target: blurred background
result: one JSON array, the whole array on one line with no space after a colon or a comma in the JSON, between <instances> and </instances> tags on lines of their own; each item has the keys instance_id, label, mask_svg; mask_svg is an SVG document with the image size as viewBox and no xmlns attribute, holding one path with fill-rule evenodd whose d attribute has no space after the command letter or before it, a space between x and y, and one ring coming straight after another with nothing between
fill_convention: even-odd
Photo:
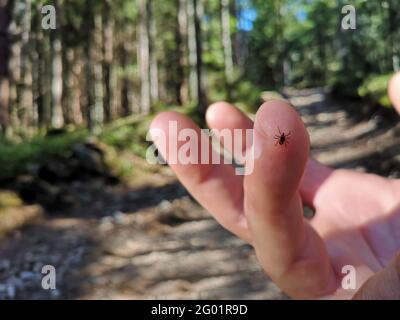
<instances>
[{"instance_id":1,"label":"blurred background","mask_svg":"<svg viewBox=\"0 0 400 320\"><path fill-rule=\"evenodd\" d=\"M143 159L150 143L145 139L152 116L163 110L176 110L191 116L199 125L204 125L204 112L211 102L228 99L251 116L265 99L284 98L290 101L301 115L311 135L313 157L329 165L377 173L392 178L400 177L399 120L390 103L386 90L390 76L400 69L400 3L395 0L375 1L307 0L69 0L0 0L0 299L48 299L225 298L286 299L261 271L251 248L219 227L189 195L166 166L152 166ZM43 265L54 265L57 273L57 290L44 290L41 286ZM341 12L348 4L355 6L356 29L342 30L342 21L351 11ZM51 8L55 9L55 30L42 27L52 21Z\"/></svg>"}]
</instances>

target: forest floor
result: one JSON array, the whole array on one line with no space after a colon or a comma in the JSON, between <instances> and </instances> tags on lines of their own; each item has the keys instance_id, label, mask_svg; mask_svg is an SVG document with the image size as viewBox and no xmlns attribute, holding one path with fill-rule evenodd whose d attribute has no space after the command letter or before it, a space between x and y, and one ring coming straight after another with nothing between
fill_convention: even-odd
<instances>
[{"instance_id":1,"label":"forest floor","mask_svg":"<svg viewBox=\"0 0 400 320\"><path fill-rule=\"evenodd\" d=\"M87 200L83 206L60 212L49 212L26 227L12 233L0 241L0 299L14 298L21 299L154 299L283 299L287 298L261 271L251 247L224 230L200 207L194 202L167 167L155 170L142 160L133 156L132 160L139 173L127 183L108 185L96 180L83 184L71 184L70 188ZM343 108L345 102L332 101L321 89L304 90L287 90L285 94L301 114L311 136L313 156L324 163L338 167L353 168L394 177L400 177L400 122L376 114L368 120L355 118ZM48 291L41 289L42 265L54 265L57 272L57 290Z\"/></svg>"}]
</instances>

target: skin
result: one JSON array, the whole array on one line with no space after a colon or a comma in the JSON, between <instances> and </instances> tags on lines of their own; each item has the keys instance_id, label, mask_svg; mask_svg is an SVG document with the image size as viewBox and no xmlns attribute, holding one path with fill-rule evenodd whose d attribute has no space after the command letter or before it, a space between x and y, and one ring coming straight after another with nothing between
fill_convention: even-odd
<instances>
[{"instance_id":1,"label":"skin","mask_svg":"<svg viewBox=\"0 0 400 320\"><path fill-rule=\"evenodd\" d=\"M391 180L375 175L346 170L334 170L319 163L309 157L310 142L307 131L300 117L290 105L281 101L271 101L263 104L257 113L254 122L228 102L220 102L209 106L206 117L209 127L213 129L254 129L253 144L242 146L241 153L246 154L247 161L254 160L254 169L250 175L237 176L231 165L194 165L172 164L171 168L186 188L215 218L224 227L253 246L264 270L281 289L293 298L369 298L375 293L374 298L400 297L400 264L393 260L400 248L400 180ZM151 124L151 128L163 130L168 136L168 123L173 120L178 122L178 131L187 128L194 129L200 135L200 129L190 119L179 113L166 112L158 115ZM356 268L357 290L343 290L341 284L343 276L342 267L350 264ZM400 74L396 74L389 84L389 94L396 108L400 111ZM276 146L274 136L278 134L278 127L284 132L291 132L290 144ZM315 217L310 221L303 218L303 203L315 209ZM156 139L155 143L167 161L171 157L162 141ZM177 140L177 136L169 136L172 140ZM378 282L381 289L376 290Z\"/></svg>"}]
</instances>

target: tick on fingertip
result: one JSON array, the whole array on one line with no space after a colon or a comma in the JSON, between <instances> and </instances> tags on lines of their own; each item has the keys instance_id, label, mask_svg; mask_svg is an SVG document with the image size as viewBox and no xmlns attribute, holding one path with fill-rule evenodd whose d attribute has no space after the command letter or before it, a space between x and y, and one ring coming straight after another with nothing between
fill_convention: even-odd
<instances>
[{"instance_id":1,"label":"tick on fingertip","mask_svg":"<svg viewBox=\"0 0 400 320\"><path fill-rule=\"evenodd\" d=\"M291 130L287 135L286 133L281 131L279 127L278 126L279 136L278 134L274 135L274 139L278 141L275 144L275 146L279 146L278 145L287 147L288 143L289 145L289 140L291 136Z\"/></svg>"}]
</instances>

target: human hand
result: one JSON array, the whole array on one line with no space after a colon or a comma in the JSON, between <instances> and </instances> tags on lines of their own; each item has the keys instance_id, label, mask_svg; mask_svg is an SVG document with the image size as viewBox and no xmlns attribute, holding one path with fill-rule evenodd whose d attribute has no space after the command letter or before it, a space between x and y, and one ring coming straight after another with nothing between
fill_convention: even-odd
<instances>
[{"instance_id":1,"label":"human hand","mask_svg":"<svg viewBox=\"0 0 400 320\"><path fill-rule=\"evenodd\" d=\"M252 146L243 145L243 150L247 155L247 161L254 160L254 170L244 177L235 175L233 166L221 164L197 164L193 165L171 164L172 168L188 190L224 227L253 245L259 260L265 271L281 289L294 298L351 298L365 281L385 268L400 249L400 181L386 179L375 175L359 173L348 170L333 170L309 158L309 137L300 118L288 103L273 101L263 104L258 112L254 123L233 106L227 103L218 103L211 106L207 113L207 121L210 128L219 129L255 129ZM200 137L201 131L189 118L177 113L167 112L157 116L150 127L163 130L170 141L177 141L179 147L178 137L169 135L168 128L169 121L177 121L179 131L186 128L193 129ZM342 268L346 265L352 265L356 269L357 290L345 290L341 288ZM276 145L274 137L281 130L291 134L288 146ZM315 216L310 222L303 218L303 203L315 208ZM168 148L159 141L154 141L165 158L169 159ZM391 97L397 100L397 93L391 89ZM394 287L396 279L390 278Z\"/></svg>"}]
</instances>

